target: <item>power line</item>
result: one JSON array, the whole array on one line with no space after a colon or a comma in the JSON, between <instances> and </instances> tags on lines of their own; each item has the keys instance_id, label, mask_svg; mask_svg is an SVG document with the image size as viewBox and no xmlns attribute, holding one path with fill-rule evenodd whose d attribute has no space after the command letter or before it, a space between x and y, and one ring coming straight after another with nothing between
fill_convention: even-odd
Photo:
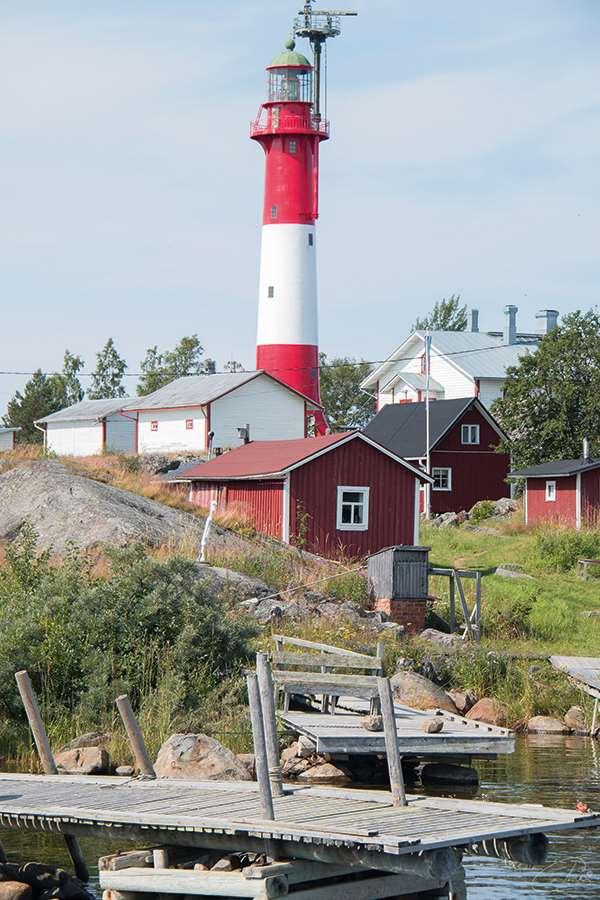
<instances>
[{"instance_id":1,"label":"power line","mask_svg":"<svg viewBox=\"0 0 600 900\"><path fill-rule=\"evenodd\" d=\"M330 369L331 368L340 368L344 366L355 367L368 365L373 366L381 365L387 362L393 363L419 361L423 354L415 356L403 357L390 357L379 360L351 360L340 363L319 363L315 366L289 367L284 368L270 369L271 373L277 372L281 373L286 372ZM502 344L496 344L483 347L440 353L431 355L443 358L461 356L471 354L504 349L508 346L521 347L538 347L537 342L510 345ZM41 370L31 371L0 371L0 376L14 376L29 377ZM207 372L198 374L242 374L247 371L249 372L257 370L241 370L237 373L232 373L228 370L217 370L213 372ZM148 373L134 372L125 372L122 377L141 377ZM75 377L80 378L93 377L96 373L84 373L78 372ZM62 371L48 372L41 371L44 376L62 375Z\"/></svg>"}]
</instances>

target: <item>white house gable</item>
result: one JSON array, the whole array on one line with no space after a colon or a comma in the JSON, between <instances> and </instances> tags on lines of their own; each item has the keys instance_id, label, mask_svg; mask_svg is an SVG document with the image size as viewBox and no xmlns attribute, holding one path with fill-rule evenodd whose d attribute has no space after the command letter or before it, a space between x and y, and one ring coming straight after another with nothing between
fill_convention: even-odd
<instances>
[{"instance_id":1,"label":"white house gable","mask_svg":"<svg viewBox=\"0 0 600 900\"><path fill-rule=\"evenodd\" d=\"M211 405L210 428L214 433L213 446L227 448L238 446L240 442L238 428L250 425L250 436L252 440L263 440L303 438L305 434L305 402L302 397L265 375L261 375L213 401Z\"/></svg>"},{"instance_id":2,"label":"white house gable","mask_svg":"<svg viewBox=\"0 0 600 900\"><path fill-rule=\"evenodd\" d=\"M48 422L47 429L46 445L48 450L58 455L77 456L85 456L101 454L103 450L103 427L101 422L94 420L80 420L76 421L66 421Z\"/></svg>"},{"instance_id":3,"label":"white house gable","mask_svg":"<svg viewBox=\"0 0 600 900\"><path fill-rule=\"evenodd\" d=\"M201 408L197 407L183 408L172 409L140 410L138 414L138 452L142 454L149 453L204 452L206 448L206 423L204 414Z\"/></svg>"}]
</instances>

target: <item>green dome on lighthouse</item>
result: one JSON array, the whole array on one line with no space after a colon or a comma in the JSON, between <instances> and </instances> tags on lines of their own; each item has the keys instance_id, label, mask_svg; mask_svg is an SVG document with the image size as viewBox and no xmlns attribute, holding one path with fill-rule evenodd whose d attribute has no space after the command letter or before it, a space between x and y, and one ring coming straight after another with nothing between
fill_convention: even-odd
<instances>
[{"instance_id":1,"label":"green dome on lighthouse","mask_svg":"<svg viewBox=\"0 0 600 900\"><path fill-rule=\"evenodd\" d=\"M277 67L305 67L312 68L312 65L304 55L295 50L295 41L291 39L286 42L284 51L282 51L273 59L268 68Z\"/></svg>"}]
</instances>

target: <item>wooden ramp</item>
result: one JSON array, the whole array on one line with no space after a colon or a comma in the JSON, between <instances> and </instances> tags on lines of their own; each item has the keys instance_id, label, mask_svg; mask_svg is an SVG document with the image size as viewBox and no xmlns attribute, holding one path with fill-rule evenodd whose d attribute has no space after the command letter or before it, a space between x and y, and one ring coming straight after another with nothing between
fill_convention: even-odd
<instances>
[{"instance_id":1,"label":"wooden ramp","mask_svg":"<svg viewBox=\"0 0 600 900\"><path fill-rule=\"evenodd\" d=\"M188 782L173 780L129 780L113 777L0 775L0 827L109 837L126 840L188 846L222 846L231 837L237 850L256 847L256 839L282 840L287 855L315 859L314 848L343 848L354 853L355 863L393 871L403 870L397 863L401 856L452 847L471 848L483 842L600 825L600 815L526 804L521 805L411 796L406 807L393 807L389 792L303 788L287 788L282 798L274 798L275 821L263 820L257 784L250 782Z\"/></svg>"},{"instance_id":2,"label":"wooden ramp","mask_svg":"<svg viewBox=\"0 0 600 900\"><path fill-rule=\"evenodd\" d=\"M589 695L594 698L594 708L590 734L595 735L600 721L599 711L600 699L600 658L586 657L551 656L550 661L554 668L566 674L572 682L582 689Z\"/></svg>"},{"instance_id":3,"label":"wooden ramp","mask_svg":"<svg viewBox=\"0 0 600 900\"><path fill-rule=\"evenodd\" d=\"M440 710L421 711L396 703L394 704L399 750L402 756L413 755L428 757L466 755L474 758L514 752L515 735L507 729L478 722ZM358 698L344 697L339 699L335 716L325 714L317 710L307 712L293 711L281 711L277 714L288 729L307 736L314 744L318 753L341 754L385 754L385 734L366 731L360 724L359 718L369 713L369 703ZM443 721L443 730L436 734L425 733L422 729L423 722L433 716L440 716Z\"/></svg>"}]
</instances>

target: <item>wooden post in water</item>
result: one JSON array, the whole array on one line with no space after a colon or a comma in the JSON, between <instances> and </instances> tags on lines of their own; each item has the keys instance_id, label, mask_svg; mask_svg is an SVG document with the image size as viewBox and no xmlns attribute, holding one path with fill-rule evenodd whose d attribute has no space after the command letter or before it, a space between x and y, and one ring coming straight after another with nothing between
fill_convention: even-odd
<instances>
[{"instance_id":1,"label":"wooden post in water","mask_svg":"<svg viewBox=\"0 0 600 900\"><path fill-rule=\"evenodd\" d=\"M257 675L263 719L268 765L268 772L273 796L283 796L283 781L281 769L274 696L274 688L270 664L266 654L259 652L256 656Z\"/></svg>"},{"instance_id":2,"label":"wooden post in water","mask_svg":"<svg viewBox=\"0 0 600 900\"><path fill-rule=\"evenodd\" d=\"M142 775L151 778L156 778L156 773L151 759L148 753L142 734L128 698L126 695L121 695L115 700L124 725L130 745L135 757L136 764Z\"/></svg>"},{"instance_id":3,"label":"wooden post in water","mask_svg":"<svg viewBox=\"0 0 600 900\"><path fill-rule=\"evenodd\" d=\"M398 748L398 740L391 686L388 678L378 677L377 682L384 728L384 734L391 789L394 806L406 806L407 804L400 756Z\"/></svg>"},{"instance_id":4,"label":"wooden post in water","mask_svg":"<svg viewBox=\"0 0 600 900\"><path fill-rule=\"evenodd\" d=\"M591 735L594 736L596 732L598 719L599 700L596 696L594 704L591 730Z\"/></svg>"},{"instance_id":5,"label":"wooden post in water","mask_svg":"<svg viewBox=\"0 0 600 900\"><path fill-rule=\"evenodd\" d=\"M15 676L18 688L25 710L44 772L48 775L57 775L58 771L41 715L40 708L27 671L18 671ZM73 864L76 877L86 884L89 880L89 873L76 837L70 834L64 834L64 840Z\"/></svg>"},{"instance_id":6,"label":"wooden post in water","mask_svg":"<svg viewBox=\"0 0 600 900\"><path fill-rule=\"evenodd\" d=\"M256 772L263 818L269 820L275 820L272 796L268 770L268 762L260 694L256 674L247 674L247 681L248 696L253 738Z\"/></svg>"}]
</instances>

